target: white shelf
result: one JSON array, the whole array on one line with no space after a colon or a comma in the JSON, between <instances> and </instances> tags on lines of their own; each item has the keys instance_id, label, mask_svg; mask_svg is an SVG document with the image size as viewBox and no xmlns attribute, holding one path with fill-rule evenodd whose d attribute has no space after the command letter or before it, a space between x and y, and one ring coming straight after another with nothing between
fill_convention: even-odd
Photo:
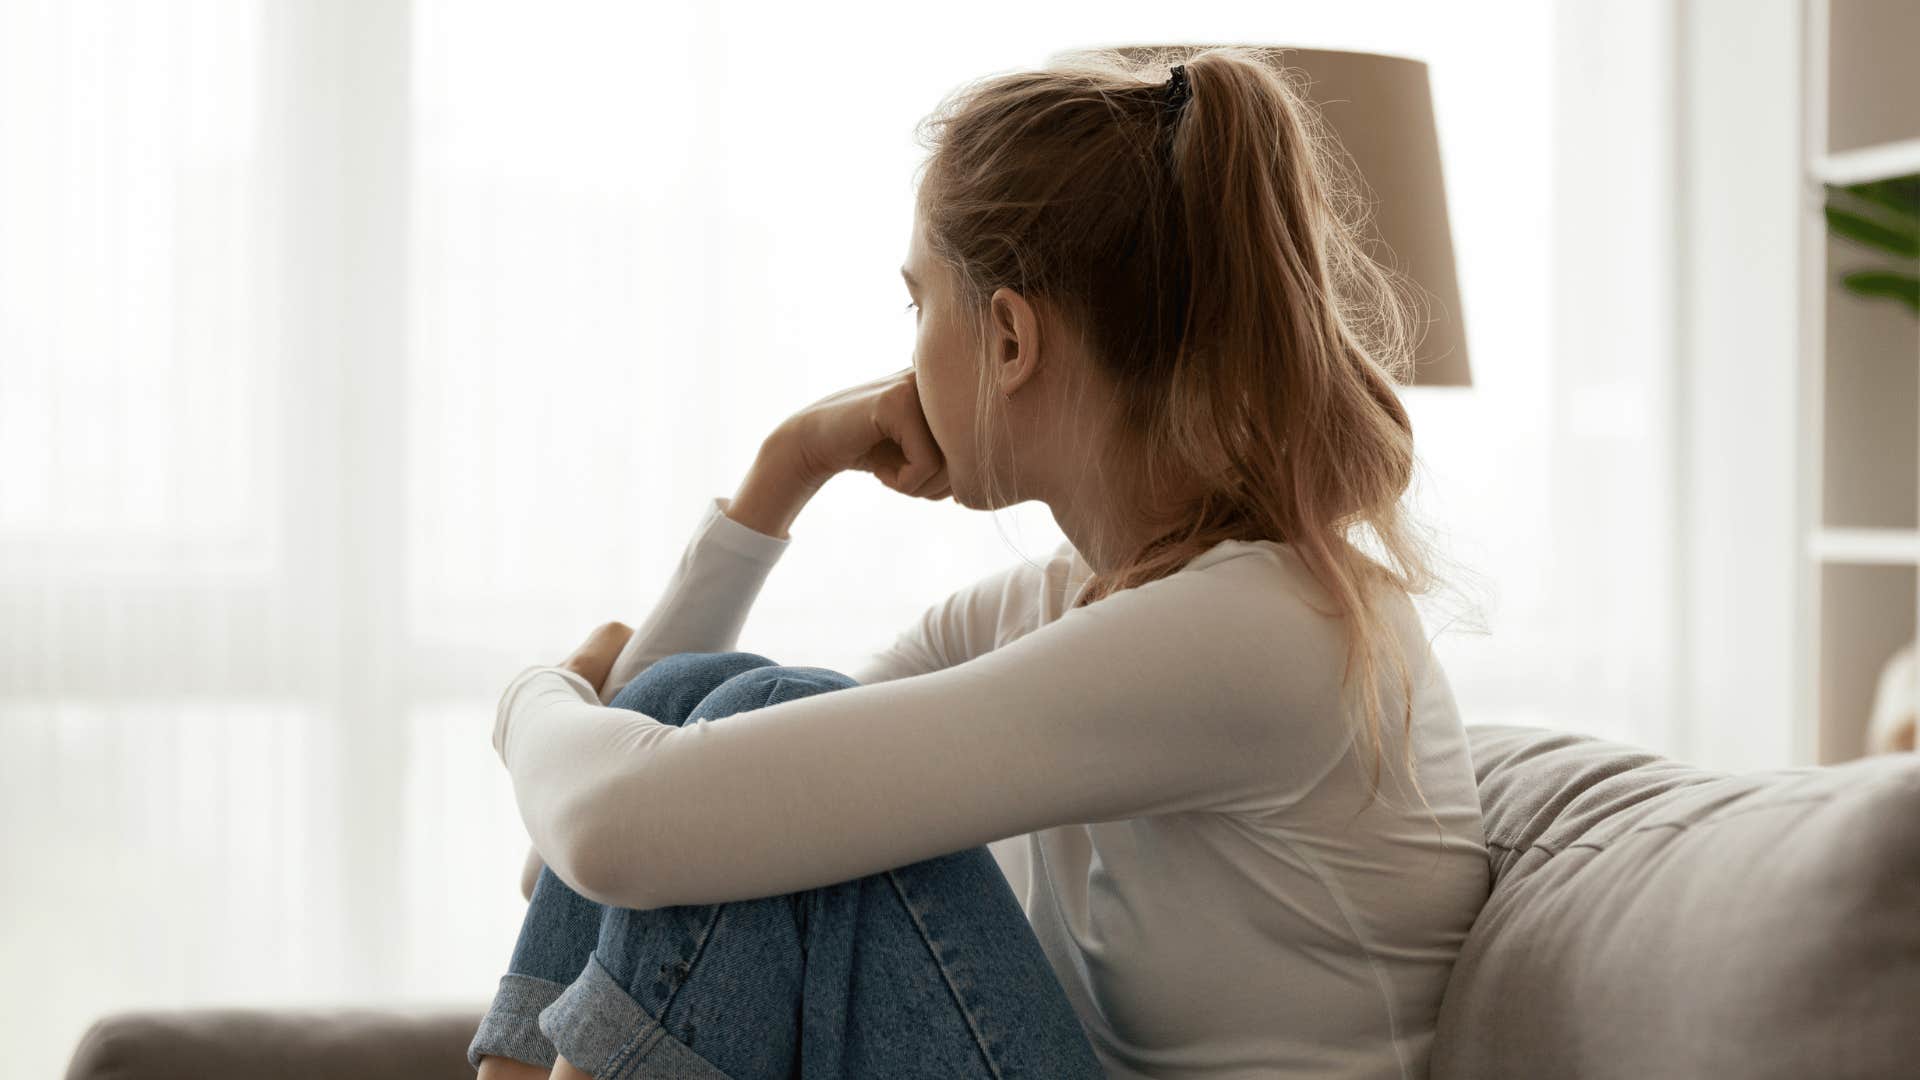
<instances>
[{"instance_id":1,"label":"white shelf","mask_svg":"<svg viewBox=\"0 0 1920 1080\"><path fill-rule=\"evenodd\" d=\"M1803 198L1800 231L1801 452L1797 502L1807 557L1799 561L1796 757L1831 764L1864 754L1868 725L1886 658L1914 640L1920 618L1920 490L1920 335L1901 306L1851 295L1838 285L1838 275L1870 265L1865 250L1833 235L1824 216L1824 198L1810 189ZM1849 185L1920 173L1920 66L1912 62L1912 43L1920 38L1920 4L1909 0L1803 0L1802 128L1805 175L1810 182ZM1833 521L1860 521L1860 527L1833 527Z\"/></svg>"},{"instance_id":2,"label":"white shelf","mask_svg":"<svg viewBox=\"0 0 1920 1080\"><path fill-rule=\"evenodd\" d=\"M1813 171L1816 179L1828 184L1845 185L1886 179L1920 173L1920 138L1876 145L1820 157L1815 161Z\"/></svg>"},{"instance_id":3,"label":"white shelf","mask_svg":"<svg viewBox=\"0 0 1920 1080\"><path fill-rule=\"evenodd\" d=\"M1809 539L1809 554L1822 563L1868 565L1920 565L1920 530L1857 528L1827 528L1819 530Z\"/></svg>"}]
</instances>

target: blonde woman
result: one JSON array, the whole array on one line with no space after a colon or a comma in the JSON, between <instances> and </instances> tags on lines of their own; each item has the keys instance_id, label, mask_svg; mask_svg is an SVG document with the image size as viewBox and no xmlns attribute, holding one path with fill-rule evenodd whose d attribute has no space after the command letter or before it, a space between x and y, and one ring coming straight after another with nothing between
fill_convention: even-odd
<instances>
[{"instance_id":1,"label":"blonde woman","mask_svg":"<svg viewBox=\"0 0 1920 1080\"><path fill-rule=\"evenodd\" d=\"M562 665L528 667L503 692L493 733L533 843L531 903L507 971L468 1055L486 1080L504 1077L1412 1077L1424 1074L1444 983L1489 886L1479 806L1461 721L1409 595L1429 587L1429 563L1399 505L1416 461L1395 379L1410 361L1399 293L1359 248L1347 187L1290 79L1262 51L1226 47L1141 66L1110 52L966 85L933 116L904 273L919 325L912 367L809 405L773 431L735 495L712 500L655 608L636 633L608 623ZM841 470L869 470L896 492L985 510L1041 499L1068 538L1040 565L1020 561L949 596L851 675L735 650L738 631L810 495ZM984 844L1020 837L1022 896Z\"/></svg>"}]
</instances>

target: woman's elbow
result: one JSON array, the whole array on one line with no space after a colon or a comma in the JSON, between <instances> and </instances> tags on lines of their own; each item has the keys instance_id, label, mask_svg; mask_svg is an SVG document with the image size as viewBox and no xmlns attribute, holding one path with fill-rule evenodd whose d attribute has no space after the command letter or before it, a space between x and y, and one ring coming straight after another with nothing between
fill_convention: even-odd
<instances>
[{"instance_id":1,"label":"woman's elbow","mask_svg":"<svg viewBox=\"0 0 1920 1080\"><path fill-rule=\"evenodd\" d=\"M609 906L635 906L611 899L623 893L617 883L608 881L607 876L590 857L584 859L579 852L544 860L536 853L530 853L528 861L523 868L520 885L523 898L531 904L543 869L547 870L562 884L584 898Z\"/></svg>"},{"instance_id":2,"label":"woman's elbow","mask_svg":"<svg viewBox=\"0 0 1920 1080\"><path fill-rule=\"evenodd\" d=\"M636 850L636 837L632 829L625 828L574 827L560 843L551 870L580 896L605 906L644 910L668 906L643 885L646 875L635 873L636 868L648 865L644 852Z\"/></svg>"},{"instance_id":3,"label":"woman's elbow","mask_svg":"<svg viewBox=\"0 0 1920 1080\"><path fill-rule=\"evenodd\" d=\"M530 846L523 866L521 878L521 889L524 899L531 901L537 884L540 872L545 866L536 848Z\"/></svg>"},{"instance_id":4,"label":"woman's elbow","mask_svg":"<svg viewBox=\"0 0 1920 1080\"><path fill-rule=\"evenodd\" d=\"M602 858L590 849L565 849L564 853L554 856L547 867L565 885L583 898L608 907L635 907L630 896L620 887L616 876Z\"/></svg>"}]
</instances>

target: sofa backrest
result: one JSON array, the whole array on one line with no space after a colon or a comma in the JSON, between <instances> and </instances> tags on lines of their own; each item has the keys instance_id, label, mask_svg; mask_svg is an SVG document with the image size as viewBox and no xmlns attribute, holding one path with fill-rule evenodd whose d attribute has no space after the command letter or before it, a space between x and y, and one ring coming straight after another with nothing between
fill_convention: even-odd
<instances>
[{"instance_id":1,"label":"sofa backrest","mask_svg":"<svg viewBox=\"0 0 1920 1080\"><path fill-rule=\"evenodd\" d=\"M1846 1077L1920 1075L1920 755L1889 755L1829 766L1734 774L1704 771L1619 743L1531 727L1468 725L1495 884L1454 968L1441 1009L1430 1074L1438 1080L1553 1077L1638 1078L1655 1076Z\"/></svg>"}]
</instances>

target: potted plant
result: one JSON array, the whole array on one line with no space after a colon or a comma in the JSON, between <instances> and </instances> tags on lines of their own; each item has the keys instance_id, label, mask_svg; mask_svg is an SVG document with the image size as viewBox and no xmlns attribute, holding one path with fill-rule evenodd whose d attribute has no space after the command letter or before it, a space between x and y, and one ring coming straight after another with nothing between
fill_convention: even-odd
<instances>
[{"instance_id":1,"label":"potted plant","mask_svg":"<svg viewBox=\"0 0 1920 1080\"><path fill-rule=\"evenodd\" d=\"M1903 303L1912 312L1920 316L1920 174L1847 185L1826 184L1825 218L1833 234L1894 257L1887 267L1851 271L1841 275L1840 283L1848 292L1867 298L1884 298Z\"/></svg>"}]
</instances>

